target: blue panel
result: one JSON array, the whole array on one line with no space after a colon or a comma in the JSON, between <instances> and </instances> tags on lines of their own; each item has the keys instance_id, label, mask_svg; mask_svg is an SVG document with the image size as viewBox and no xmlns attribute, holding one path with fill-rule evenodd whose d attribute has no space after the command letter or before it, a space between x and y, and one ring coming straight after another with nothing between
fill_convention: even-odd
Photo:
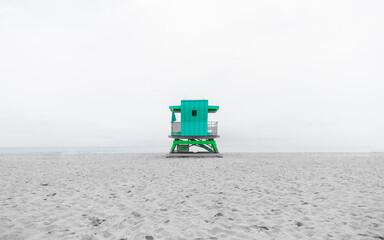
<instances>
[{"instance_id":1,"label":"blue panel","mask_svg":"<svg viewBox=\"0 0 384 240\"><path fill-rule=\"evenodd\" d=\"M181 100L181 135L186 136L206 136L207 134L208 107L208 100ZM192 110L197 110L197 116L192 116Z\"/></svg>"}]
</instances>

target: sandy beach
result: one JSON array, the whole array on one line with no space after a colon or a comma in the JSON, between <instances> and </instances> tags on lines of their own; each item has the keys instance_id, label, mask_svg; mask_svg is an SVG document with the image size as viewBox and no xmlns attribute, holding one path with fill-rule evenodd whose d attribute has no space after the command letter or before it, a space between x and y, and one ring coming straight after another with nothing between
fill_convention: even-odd
<instances>
[{"instance_id":1,"label":"sandy beach","mask_svg":"<svg viewBox=\"0 0 384 240\"><path fill-rule=\"evenodd\" d=\"M0 240L13 239L139 239L145 240L158 239L306 239L384 239L384 154L354 153L276 153L228 153L222 158L166 159L163 154L0 154Z\"/></svg>"}]
</instances>

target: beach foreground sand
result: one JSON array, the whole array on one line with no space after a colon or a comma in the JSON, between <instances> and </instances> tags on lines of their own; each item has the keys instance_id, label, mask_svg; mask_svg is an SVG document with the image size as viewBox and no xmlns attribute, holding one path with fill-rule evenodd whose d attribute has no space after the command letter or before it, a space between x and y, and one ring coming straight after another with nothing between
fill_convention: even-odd
<instances>
[{"instance_id":1,"label":"beach foreground sand","mask_svg":"<svg viewBox=\"0 0 384 240\"><path fill-rule=\"evenodd\" d=\"M0 155L0 239L141 239L145 240L158 239L336 239L384 239L384 154L334 154L318 153L262 154L224 154L224 159L166 159L163 154L40 154Z\"/></svg>"}]
</instances>

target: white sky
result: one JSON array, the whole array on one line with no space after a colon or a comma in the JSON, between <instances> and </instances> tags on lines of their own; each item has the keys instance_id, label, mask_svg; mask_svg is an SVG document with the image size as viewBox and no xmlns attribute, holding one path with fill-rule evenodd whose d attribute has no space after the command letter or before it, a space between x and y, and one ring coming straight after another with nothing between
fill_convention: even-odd
<instances>
[{"instance_id":1,"label":"white sky","mask_svg":"<svg viewBox=\"0 0 384 240\"><path fill-rule=\"evenodd\" d=\"M384 61L384 4L383 0L299 1L144 1L32 1L0 0L0 147L141 147L147 151L168 151L173 140L169 139L171 114L167 106L179 104L181 99L209 99L209 104L221 106L219 112L210 116L219 122L218 146L223 151L384 151L383 71Z\"/></svg>"}]
</instances>

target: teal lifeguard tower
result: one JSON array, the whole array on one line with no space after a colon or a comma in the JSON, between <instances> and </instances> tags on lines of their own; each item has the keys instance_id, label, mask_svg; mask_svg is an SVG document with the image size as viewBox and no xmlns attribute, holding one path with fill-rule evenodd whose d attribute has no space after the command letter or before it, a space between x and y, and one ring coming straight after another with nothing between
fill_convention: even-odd
<instances>
[{"instance_id":1,"label":"teal lifeguard tower","mask_svg":"<svg viewBox=\"0 0 384 240\"><path fill-rule=\"evenodd\" d=\"M215 139L219 137L218 132L218 122L214 122L208 121L208 117L209 113L215 113L219 110L219 106L212 106L208 105L208 100L181 100L181 105L169 106L169 108L172 113L171 130L171 135L168 136L174 139L170 152L166 157L222 157L218 150ZM206 151L191 152L189 148L193 146L198 146ZM181 121L176 121L176 117L175 113L180 113Z\"/></svg>"}]
</instances>

